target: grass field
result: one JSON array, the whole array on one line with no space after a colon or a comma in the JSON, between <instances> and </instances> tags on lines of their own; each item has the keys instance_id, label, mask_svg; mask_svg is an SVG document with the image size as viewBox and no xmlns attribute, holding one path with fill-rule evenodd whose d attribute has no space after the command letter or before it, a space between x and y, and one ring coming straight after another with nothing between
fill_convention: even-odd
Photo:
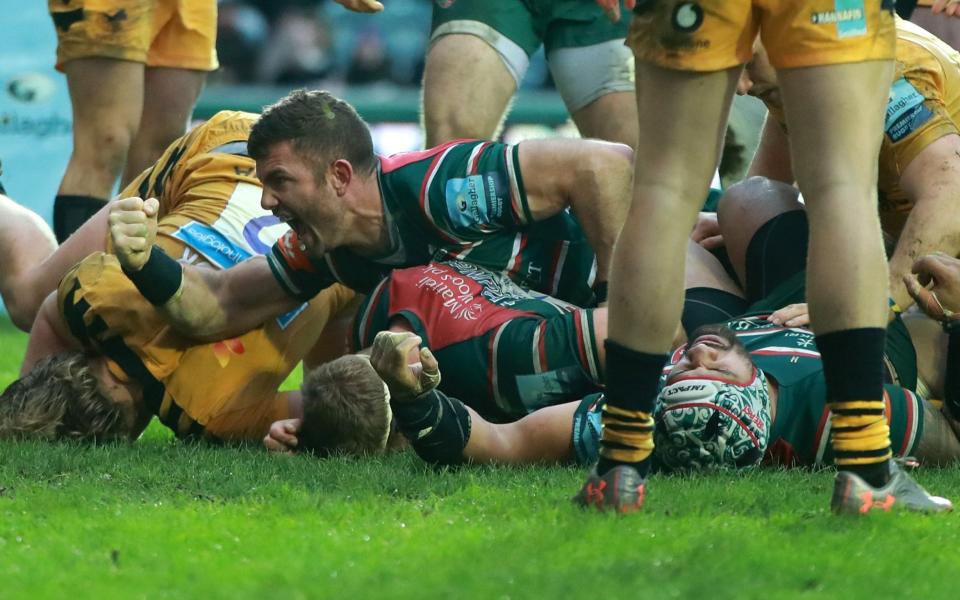
<instances>
[{"instance_id":1,"label":"grass field","mask_svg":"<svg viewBox=\"0 0 960 600\"><path fill-rule=\"evenodd\" d=\"M776 598L813 595L852 598L954 597L960 566L960 513L936 517L901 514L839 519L826 511L832 474L777 471L652 479L644 513L625 518L582 513L567 502L584 477L578 468L471 468L439 473L426 469L411 453L367 461L269 456L256 447L207 447L177 443L157 423L134 445L93 447L0 442L0 598L324 597L335 598ZM5 321L0 326L0 385L14 378L27 339ZM937 492L960 500L960 469L919 471L918 480Z\"/></svg>"}]
</instances>

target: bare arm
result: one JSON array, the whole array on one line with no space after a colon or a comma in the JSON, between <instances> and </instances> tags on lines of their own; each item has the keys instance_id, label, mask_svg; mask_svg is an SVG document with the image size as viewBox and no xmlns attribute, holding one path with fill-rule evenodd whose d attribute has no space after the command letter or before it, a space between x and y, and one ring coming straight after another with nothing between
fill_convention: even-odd
<instances>
[{"instance_id":1,"label":"bare arm","mask_svg":"<svg viewBox=\"0 0 960 600\"><path fill-rule=\"evenodd\" d=\"M768 115L764 123L759 144L746 177L761 176L793 185L795 180L790 154L788 137L782 126L774 119Z\"/></svg>"},{"instance_id":2,"label":"bare arm","mask_svg":"<svg viewBox=\"0 0 960 600\"><path fill-rule=\"evenodd\" d=\"M220 271L200 267L184 266L184 276L181 291L162 306L161 311L173 326L182 334L198 341L215 341L239 335L263 324L266 320L295 308L300 302L290 297L280 286L274 277L265 257L256 256L232 268Z\"/></svg>"},{"instance_id":3,"label":"bare arm","mask_svg":"<svg viewBox=\"0 0 960 600\"><path fill-rule=\"evenodd\" d=\"M630 205L632 192L633 152L628 146L594 140L533 140L520 143L519 158L527 199L534 220L543 220L571 207L583 228L597 256L598 266L598 281L606 281L614 243L621 229Z\"/></svg>"},{"instance_id":4,"label":"bare arm","mask_svg":"<svg viewBox=\"0 0 960 600\"><path fill-rule=\"evenodd\" d=\"M56 292L52 292L46 298L41 305L30 332L28 345L20 371L20 377L29 372L38 361L46 357L70 350L79 349L80 345L71 334L59 311Z\"/></svg>"},{"instance_id":5,"label":"bare arm","mask_svg":"<svg viewBox=\"0 0 960 600\"><path fill-rule=\"evenodd\" d=\"M912 266L919 257L935 252L942 252L951 256L960 255L960 136L952 134L938 139L923 150L904 168L900 180L900 187L914 200L914 206L909 215L889 263L891 297L904 309L912 305L913 301L903 282L903 278L911 273Z\"/></svg>"},{"instance_id":6,"label":"bare arm","mask_svg":"<svg viewBox=\"0 0 960 600\"><path fill-rule=\"evenodd\" d=\"M300 302L289 296L275 279L265 257L256 256L232 268L221 270L182 265L182 282L178 290L159 308L174 328L185 336L198 341L215 341L239 335L263 323L269 318L295 308ZM141 271L150 259L156 238L158 202L154 199L126 198L111 203L110 232L117 258L128 275Z\"/></svg>"},{"instance_id":7,"label":"bare arm","mask_svg":"<svg viewBox=\"0 0 960 600\"><path fill-rule=\"evenodd\" d=\"M572 434L573 417L579 402L569 403L540 409L513 423L493 424L486 421L470 408L471 422L470 438L464 451L464 457L475 463L493 463L516 464L551 462L567 462L573 459Z\"/></svg>"}]
</instances>

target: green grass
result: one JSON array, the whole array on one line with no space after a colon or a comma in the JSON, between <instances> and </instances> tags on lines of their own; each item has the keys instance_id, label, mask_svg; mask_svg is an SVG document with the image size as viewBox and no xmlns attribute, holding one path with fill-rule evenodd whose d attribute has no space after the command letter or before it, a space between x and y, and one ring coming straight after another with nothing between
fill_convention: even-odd
<instances>
[{"instance_id":1,"label":"green grass","mask_svg":"<svg viewBox=\"0 0 960 600\"><path fill-rule=\"evenodd\" d=\"M826 510L832 474L776 471L653 479L644 513L625 518L581 513L566 501L583 480L578 468L470 468L436 474L408 453L371 461L270 456L255 447L208 447L178 443L154 424L135 445L88 447L64 444L0 443L0 598L95 597L303 598L631 598L635 597L774 598L814 595L854 597L956 597L955 579L960 571L960 514L935 517L901 514L839 519ZM26 338L7 324L0 326L0 376L4 385L15 375ZM938 492L960 499L960 469L922 470L917 478Z\"/></svg>"}]
</instances>

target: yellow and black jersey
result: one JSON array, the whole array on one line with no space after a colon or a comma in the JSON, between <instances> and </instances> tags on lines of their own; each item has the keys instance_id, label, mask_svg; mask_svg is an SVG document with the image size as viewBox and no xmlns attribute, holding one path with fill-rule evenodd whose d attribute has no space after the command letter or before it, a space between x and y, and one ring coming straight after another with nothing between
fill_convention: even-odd
<instances>
[{"instance_id":1,"label":"yellow and black jersey","mask_svg":"<svg viewBox=\"0 0 960 600\"><path fill-rule=\"evenodd\" d=\"M147 66L206 71L215 71L218 65L215 46L217 29L217 2L213 0L48 0L48 7L58 39L57 56L57 68L62 70L64 64L76 59L89 58L105 58L143 63Z\"/></svg>"},{"instance_id":2,"label":"yellow and black jersey","mask_svg":"<svg viewBox=\"0 0 960 600\"><path fill-rule=\"evenodd\" d=\"M896 18L897 41L894 78L888 95L883 140L880 153L878 184L880 216L884 231L896 237L900 234L914 203L899 186L900 177L907 165L932 143L945 135L958 133L957 123L960 118L960 54L930 33L912 23ZM785 127L785 119L782 106L768 104L769 116Z\"/></svg>"},{"instance_id":3,"label":"yellow and black jersey","mask_svg":"<svg viewBox=\"0 0 960 600\"><path fill-rule=\"evenodd\" d=\"M202 434L227 440L263 436L272 421L287 416L286 404L278 397L277 388L314 344L329 319L348 305L355 293L337 284L313 300L237 338L210 344L197 344L175 333L128 279L113 256L95 253L73 268L62 280L59 291L60 309L75 336L89 348L103 353L114 362L114 371L142 383L151 409L180 436ZM182 262L210 268L228 268L254 256L264 254L290 228L260 206L261 186L255 175L255 163L246 155L246 140L257 115L225 110L171 144L154 166L145 171L125 189L122 196L156 197L160 202L157 245Z\"/></svg>"},{"instance_id":4,"label":"yellow and black jersey","mask_svg":"<svg viewBox=\"0 0 960 600\"><path fill-rule=\"evenodd\" d=\"M67 273L58 290L59 307L72 333L88 349L106 356L112 372L122 379L137 381L142 385L147 406L180 437L208 437L222 439L260 439L273 421L289 417L286 399L277 391L279 386L313 346L324 327L334 316L352 305L353 292L338 284L324 290L294 315L269 321L263 326L235 338L214 343L196 343L184 338L167 325L159 311L143 298L123 272L115 256L98 252L89 256Z\"/></svg>"}]
</instances>

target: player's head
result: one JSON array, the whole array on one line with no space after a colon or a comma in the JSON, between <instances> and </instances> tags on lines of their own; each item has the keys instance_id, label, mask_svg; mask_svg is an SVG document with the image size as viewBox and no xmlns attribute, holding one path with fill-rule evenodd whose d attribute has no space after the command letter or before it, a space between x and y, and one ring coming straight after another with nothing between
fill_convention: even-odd
<instances>
[{"instance_id":1,"label":"player's head","mask_svg":"<svg viewBox=\"0 0 960 600\"><path fill-rule=\"evenodd\" d=\"M768 384L765 375L755 366L743 345L729 328L721 325L711 325L699 328L691 334L689 345L667 375L656 406L655 446L661 463L669 469L698 469L710 467L743 467L756 465L761 460L769 439L770 421Z\"/></svg>"},{"instance_id":2,"label":"player's head","mask_svg":"<svg viewBox=\"0 0 960 600\"><path fill-rule=\"evenodd\" d=\"M326 174L328 164L338 159L348 160L355 170L365 175L373 173L376 163L371 134L367 125L350 104L323 90L295 90L264 110L261 116L252 126L248 141L248 150L251 157L258 162L268 157L277 145L287 143L302 157L312 162L319 180Z\"/></svg>"},{"instance_id":3,"label":"player's head","mask_svg":"<svg viewBox=\"0 0 960 600\"><path fill-rule=\"evenodd\" d=\"M353 182L373 174L377 165L370 133L366 124L349 104L324 91L297 90L265 110L252 128L248 140L248 151L257 163L257 173L263 186L262 206L290 225L296 232L300 242L316 257L344 243L342 238L351 228L344 221L346 214L345 200Z\"/></svg>"},{"instance_id":4,"label":"player's head","mask_svg":"<svg viewBox=\"0 0 960 600\"><path fill-rule=\"evenodd\" d=\"M379 454L393 446L392 416L387 388L366 357L359 355L347 355L313 369L306 377L301 387L304 413L301 430L298 435L298 448L323 456L336 453L355 455Z\"/></svg>"},{"instance_id":5,"label":"player's head","mask_svg":"<svg viewBox=\"0 0 960 600\"><path fill-rule=\"evenodd\" d=\"M12 383L0 397L0 438L57 440L104 441L135 439L146 425L137 400L125 385L119 383L108 371L104 359L79 352L68 352L42 359L29 373Z\"/></svg>"}]
</instances>

